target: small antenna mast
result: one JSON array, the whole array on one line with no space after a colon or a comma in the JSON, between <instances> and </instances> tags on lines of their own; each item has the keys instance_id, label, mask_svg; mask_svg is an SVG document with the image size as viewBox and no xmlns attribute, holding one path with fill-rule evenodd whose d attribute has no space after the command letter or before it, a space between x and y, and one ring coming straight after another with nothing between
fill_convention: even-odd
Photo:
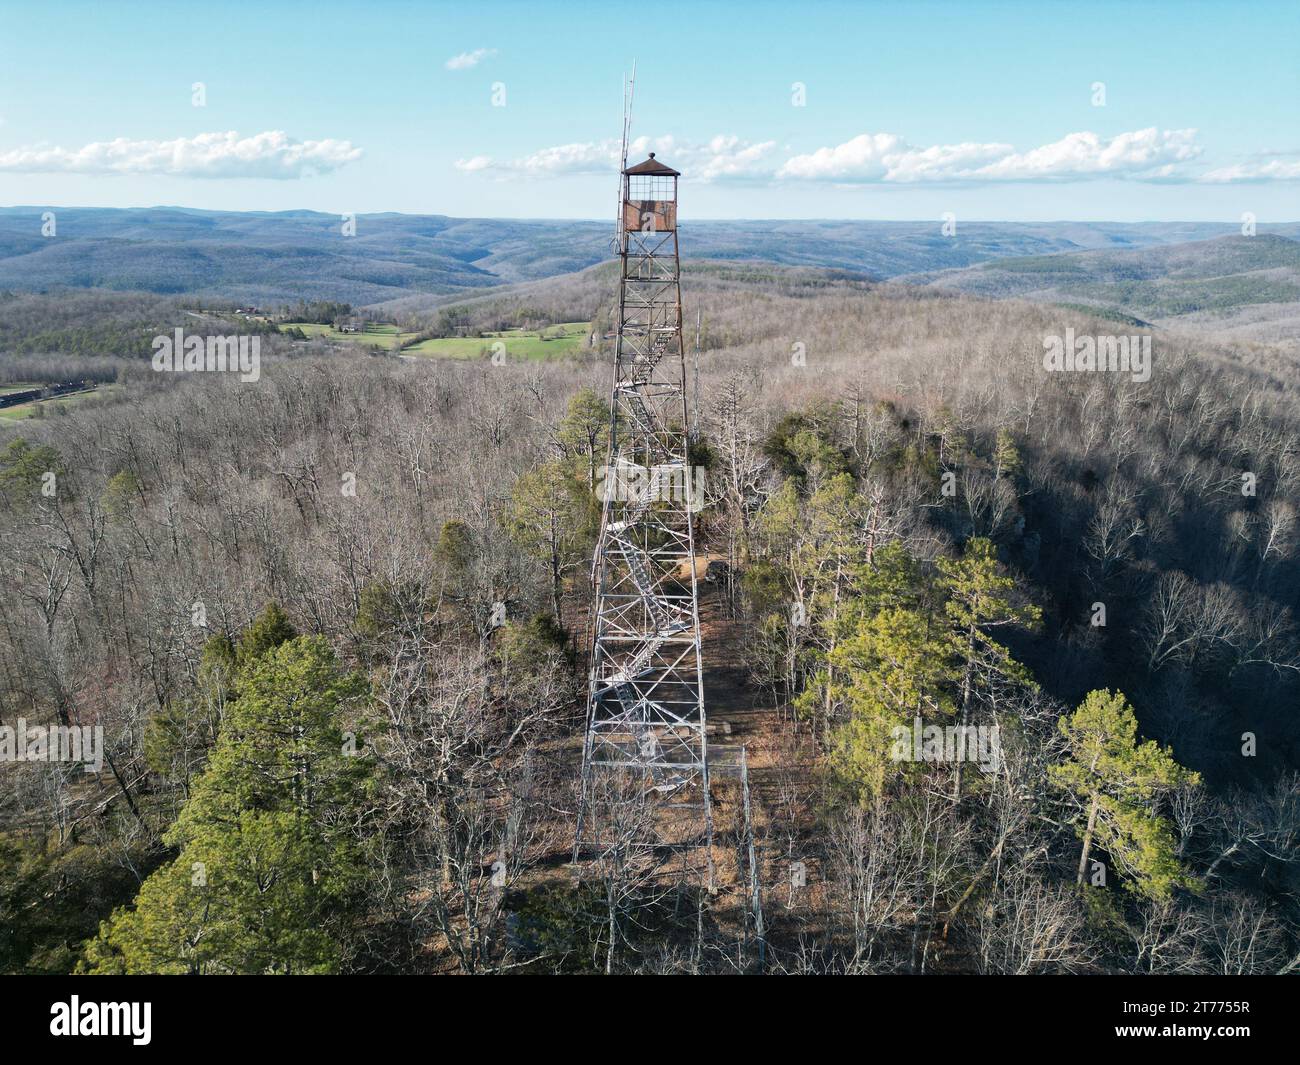
<instances>
[{"instance_id":1,"label":"small antenna mast","mask_svg":"<svg viewBox=\"0 0 1300 1065\"><path fill-rule=\"evenodd\" d=\"M618 200L617 204L615 246L617 252L621 253L625 236L623 220L624 171L627 169L627 165L635 86L636 64L634 59L630 79L623 83L623 116L619 176Z\"/></svg>"},{"instance_id":2,"label":"small antenna mast","mask_svg":"<svg viewBox=\"0 0 1300 1065\"><path fill-rule=\"evenodd\" d=\"M628 148L629 144L635 93L636 62L634 59L628 87L627 102L623 135L622 158L622 168L626 170Z\"/></svg>"}]
</instances>

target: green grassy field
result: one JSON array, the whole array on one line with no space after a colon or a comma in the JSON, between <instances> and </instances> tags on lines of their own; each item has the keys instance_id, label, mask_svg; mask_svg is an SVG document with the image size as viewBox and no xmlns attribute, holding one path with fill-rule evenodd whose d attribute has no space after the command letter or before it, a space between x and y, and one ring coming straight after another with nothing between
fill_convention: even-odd
<instances>
[{"instance_id":1,"label":"green grassy field","mask_svg":"<svg viewBox=\"0 0 1300 1065\"><path fill-rule=\"evenodd\" d=\"M434 357L469 358L489 357L493 352L493 343L504 343L506 357L511 359L538 360L561 357L578 351L585 345L590 325L585 322L573 322L551 327L550 331L562 330L562 335L543 340L537 331L510 330L478 337L437 338L423 341L404 350L403 354Z\"/></svg>"},{"instance_id":2,"label":"green grassy field","mask_svg":"<svg viewBox=\"0 0 1300 1065\"><path fill-rule=\"evenodd\" d=\"M564 356L581 348L585 344L590 325L585 322L571 322L549 327L541 332L555 334L546 339L536 330L527 331L518 329L486 334L482 337L461 337L428 339L401 349L404 355L469 359L491 356L494 342L504 342L507 359L540 360ZM281 329L297 328L310 337L321 337L335 342L362 344L391 349L399 335L396 325L373 325L365 333L341 333L329 325L301 322L282 323ZM403 331L400 335L401 343L406 343L418 334Z\"/></svg>"}]
</instances>

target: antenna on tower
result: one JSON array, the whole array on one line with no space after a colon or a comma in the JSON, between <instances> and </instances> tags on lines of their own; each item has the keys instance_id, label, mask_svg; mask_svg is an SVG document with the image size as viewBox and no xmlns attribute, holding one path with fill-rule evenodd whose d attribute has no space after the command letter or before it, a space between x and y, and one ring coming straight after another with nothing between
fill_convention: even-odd
<instances>
[{"instance_id":1,"label":"antenna on tower","mask_svg":"<svg viewBox=\"0 0 1300 1065\"><path fill-rule=\"evenodd\" d=\"M629 144L635 91L636 61L634 60L632 66L632 70L628 85L624 121L622 144L621 169L626 169L627 161L627 153Z\"/></svg>"},{"instance_id":2,"label":"antenna on tower","mask_svg":"<svg viewBox=\"0 0 1300 1065\"><path fill-rule=\"evenodd\" d=\"M612 246L615 253L620 254L623 246L622 242L625 236L622 223L622 217L624 193L624 172L627 168L630 133L635 88L636 64L634 59L630 78L623 83L623 113L619 173L619 183L616 216L616 231Z\"/></svg>"}]
</instances>

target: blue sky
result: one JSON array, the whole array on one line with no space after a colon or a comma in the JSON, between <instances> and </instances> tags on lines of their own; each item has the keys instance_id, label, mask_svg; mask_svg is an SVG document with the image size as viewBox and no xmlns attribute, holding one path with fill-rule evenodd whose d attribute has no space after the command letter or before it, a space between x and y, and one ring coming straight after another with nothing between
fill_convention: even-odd
<instances>
[{"instance_id":1,"label":"blue sky","mask_svg":"<svg viewBox=\"0 0 1300 1065\"><path fill-rule=\"evenodd\" d=\"M611 158L619 131L622 75L638 61L633 135L685 172L684 217L935 219L949 211L966 220L1237 220L1248 210L1264 223L1300 219L1300 3L1071 3L732 2L470 3L76 3L0 2L0 205L181 206L246 210L394 211L465 216L604 218L613 198ZM206 106L194 106L193 84L202 82Z\"/></svg>"}]
</instances>

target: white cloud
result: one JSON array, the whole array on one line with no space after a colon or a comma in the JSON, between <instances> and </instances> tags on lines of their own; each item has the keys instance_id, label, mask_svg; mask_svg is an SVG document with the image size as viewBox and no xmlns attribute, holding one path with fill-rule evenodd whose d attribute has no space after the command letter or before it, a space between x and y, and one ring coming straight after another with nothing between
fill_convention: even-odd
<instances>
[{"instance_id":1,"label":"white cloud","mask_svg":"<svg viewBox=\"0 0 1300 1065\"><path fill-rule=\"evenodd\" d=\"M1226 183L1257 183L1269 181L1285 181L1300 180L1300 161L1273 160L1266 163L1256 163L1240 164L1213 170L1202 176L1200 180L1205 183L1221 184Z\"/></svg>"},{"instance_id":2,"label":"white cloud","mask_svg":"<svg viewBox=\"0 0 1300 1065\"><path fill-rule=\"evenodd\" d=\"M771 171L766 158L775 147L775 141L747 142L737 137L720 135L713 138L706 144L695 148L686 146L679 156L683 166L689 167L692 176L700 180L709 181L719 178L741 178L765 176Z\"/></svg>"},{"instance_id":3,"label":"white cloud","mask_svg":"<svg viewBox=\"0 0 1300 1065\"><path fill-rule=\"evenodd\" d=\"M1061 178L1110 177L1130 177L1145 180L1166 179L1180 175L1178 165L1196 158L1202 151L1195 143L1196 129L1162 131L1152 128L1120 134L1107 141L1090 132L1072 133L1058 141L1022 154L1012 154L979 170L977 176L994 180L1029 180Z\"/></svg>"},{"instance_id":4,"label":"white cloud","mask_svg":"<svg viewBox=\"0 0 1300 1065\"><path fill-rule=\"evenodd\" d=\"M773 166L766 159L775 147L775 141L750 142L728 135L717 135L705 143L680 142L671 136L635 138L629 145L629 160L635 163L652 151L673 167L687 173L693 180L706 182L723 178L769 177ZM496 161L484 155L458 160L454 165L463 172L493 171L502 176L542 177L581 174L607 174L616 169L619 161L620 142L614 138L599 141L575 142L541 149L526 156L512 160Z\"/></svg>"},{"instance_id":5,"label":"white cloud","mask_svg":"<svg viewBox=\"0 0 1300 1065\"><path fill-rule=\"evenodd\" d=\"M1013 150L1009 144L967 144L939 146L923 149L912 148L896 133L861 134L838 146L819 149L811 154L797 155L787 160L777 173L777 177L844 182L911 181L947 178L1004 156Z\"/></svg>"},{"instance_id":6,"label":"white cloud","mask_svg":"<svg viewBox=\"0 0 1300 1065\"><path fill-rule=\"evenodd\" d=\"M1153 128L1118 135L1106 140L1091 132L1073 133L1056 142L1019 154L1011 145L998 143L971 143L917 147L890 133L862 134L842 144L789 158L777 173L777 177L845 183L910 183L928 181L1019 181L1074 180L1097 177L1161 180L1180 176L1179 165L1198 156L1202 150L1194 144L1195 130L1159 131Z\"/></svg>"},{"instance_id":7,"label":"white cloud","mask_svg":"<svg viewBox=\"0 0 1300 1065\"><path fill-rule=\"evenodd\" d=\"M942 145L921 149L910 149L899 153L891 159L886 179L890 181L905 182L932 180L949 180L951 175L964 176L1003 157L1013 148L1009 145L997 143L963 143L956 145Z\"/></svg>"},{"instance_id":8,"label":"white cloud","mask_svg":"<svg viewBox=\"0 0 1300 1065\"><path fill-rule=\"evenodd\" d=\"M465 159L458 159L455 163L456 168L466 172L473 172L489 168L492 164L491 157L480 155Z\"/></svg>"},{"instance_id":9,"label":"white cloud","mask_svg":"<svg viewBox=\"0 0 1300 1065\"><path fill-rule=\"evenodd\" d=\"M235 131L206 133L167 141L118 139L93 143L74 149L39 145L0 152L0 172L38 173L149 174L189 177L291 179L329 173L361 157L362 150L343 140L296 141L282 131L269 131L242 138Z\"/></svg>"},{"instance_id":10,"label":"white cloud","mask_svg":"<svg viewBox=\"0 0 1300 1065\"><path fill-rule=\"evenodd\" d=\"M602 173L618 162L619 141L611 139L606 141L570 143L542 149L522 158L500 164L500 168L536 176L583 173Z\"/></svg>"},{"instance_id":11,"label":"white cloud","mask_svg":"<svg viewBox=\"0 0 1300 1065\"><path fill-rule=\"evenodd\" d=\"M476 66L483 60L498 54L496 49L479 48L469 52L461 53L448 59L445 64L445 68L452 71L470 69Z\"/></svg>"},{"instance_id":12,"label":"white cloud","mask_svg":"<svg viewBox=\"0 0 1300 1065\"><path fill-rule=\"evenodd\" d=\"M862 134L838 146L821 148L812 153L792 157L778 170L778 176L806 179L856 180L863 181L878 180L884 177L888 168L885 160L887 155L900 149L902 144L901 139L892 134Z\"/></svg>"}]
</instances>

